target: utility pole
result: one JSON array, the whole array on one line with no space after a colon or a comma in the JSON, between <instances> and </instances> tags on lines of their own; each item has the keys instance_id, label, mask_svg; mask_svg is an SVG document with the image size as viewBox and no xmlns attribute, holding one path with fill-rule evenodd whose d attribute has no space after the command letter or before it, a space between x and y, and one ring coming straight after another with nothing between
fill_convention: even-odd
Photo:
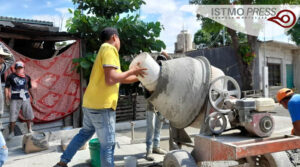
<instances>
[{"instance_id":1,"label":"utility pole","mask_svg":"<svg viewBox=\"0 0 300 167\"><path fill-rule=\"evenodd\" d=\"M225 31L225 27L223 27L223 35L222 33L223 37L223 46L227 45L226 44Z\"/></svg>"},{"instance_id":2,"label":"utility pole","mask_svg":"<svg viewBox=\"0 0 300 167\"><path fill-rule=\"evenodd\" d=\"M183 24L183 31L182 29L183 35L183 53L185 53L187 49L186 48L186 40L185 36L184 23Z\"/></svg>"}]
</instances>

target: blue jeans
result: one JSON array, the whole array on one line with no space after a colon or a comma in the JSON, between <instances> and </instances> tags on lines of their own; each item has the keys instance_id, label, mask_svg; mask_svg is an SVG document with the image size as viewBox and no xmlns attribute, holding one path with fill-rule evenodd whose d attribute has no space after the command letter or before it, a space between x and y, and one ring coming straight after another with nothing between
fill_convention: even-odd
<instances>
[{"instance_id":1,"label":"blue jeans","mask_svg":"<svg viewBox=\"0 0 300 167\"><path fill-rule=\"evenodd\" d=\"M5 140L3 136L1 130L0 132L0 167L2 167L2 166L6 160L8 156L8 151Z\"/></svg>"},{"instance_id":2,"label":"blue jeans","mask_svg":"<svg viewBox=\"0 0 300 167\"><path fill-rule=\"evenodd\" d=\"M159 147L160 139L160 131L163 125L163 119L162 115L158 112L155 113L154 111L146 111L146 115L147 119L146 121L147 123L146 140L146 147L147 151L150 151L152 147L152 137L153 139L153 147L157 148Z\"/></svg>"},{"instance_id":3,"label":"blue jeans","mask_svg":"<svg viewBox=\"0 0 300 167\"><path fill-rule=\"evenodd\" d=\"M115 130L116 112L111 109L104 109L98 110L83 108L84 115L83 120L83 126L77 135L74 137L61 157L61 161L66 163L70 162L73 156L74 156L78 149L82 147L93 135L96 131L100 144L100 158L102 167L114 167L114 160L115 138Z\"/></svg>"}]
</instances>

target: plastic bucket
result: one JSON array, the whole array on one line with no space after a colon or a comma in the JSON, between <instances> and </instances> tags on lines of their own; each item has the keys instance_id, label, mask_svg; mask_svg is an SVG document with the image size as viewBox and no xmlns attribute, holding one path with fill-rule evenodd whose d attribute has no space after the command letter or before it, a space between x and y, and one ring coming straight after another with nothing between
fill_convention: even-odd
<instances>
[{"instance_id":1,"label":"plastic bucket","mask_svg":"<svg viewBox=\"0 0 300 167\"><path fill-rule=\"evenodd\" d=\"M89 146L91 161L91 166L94 167L101 167L100 154L100 144L98 138L93 138L95 139L91 139L89 142Z\"/></svg>"},{"instance_id":2,"label":"plastic bucket","mask_svg":"<svg viewBox=\"0 0 300 167\"><path fill-rule=\"evenodd\" d=\"M137 161L136 157L132 156L128 156L124 157L124 167L136 167L137 165Z\"/></svg>"},{"instance_id":3,"label":"plastic bucket","mask_svg":"<svg viewBox=\"0 0 300 167\"><path fill-rule=\"evenodd\" d=\"M158 76L159 78L160 67L158 64L148 53L145 52L140 54L136 57L134 59L131 63L129 68L133 68L131 67L139 63L140 63L140 67L144 68L148 68L147 69L145 72L148 74L143 77L139 76L138 77L139 81L141 81L143 85L144 86L145 86L148 91L154 91L157 84Z\"/></svg>"}]
</instances>

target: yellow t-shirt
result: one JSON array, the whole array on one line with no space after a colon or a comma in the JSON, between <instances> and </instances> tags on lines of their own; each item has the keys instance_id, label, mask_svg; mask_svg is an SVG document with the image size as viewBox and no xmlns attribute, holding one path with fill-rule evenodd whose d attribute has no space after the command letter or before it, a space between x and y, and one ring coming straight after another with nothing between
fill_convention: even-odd
<instances>
[{"instance_id":1,"label":"yellow t-shirt","mask_svg":"<svg viewBox=\"0 0 300 167\"><path fill-rule=\"evenodd\" d=\"M115 67L117 70L117 72L121 72L120 66L119 55L117 50L114 46L107 43L103 43L105 44L102 44L98 53L91 72L89 84L88 84L87 88L83 97L83 107L91 109L107 109L112 108L110 109L116 110L118 100L119 88L119 83L115 84L111 86L108 86L105 81L105 76L103 67Z\"/></svg>"}]
</instances>

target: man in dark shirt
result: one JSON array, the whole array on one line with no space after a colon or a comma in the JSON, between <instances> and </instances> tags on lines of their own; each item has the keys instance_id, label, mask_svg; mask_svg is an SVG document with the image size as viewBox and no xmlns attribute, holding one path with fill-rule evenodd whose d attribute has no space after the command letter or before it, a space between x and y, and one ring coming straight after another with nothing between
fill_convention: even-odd
<instances>
[{"instance_id":1,"label":"man in dark shirt","mask_svg":"<svg viewBox=\"0 0 300 167\"><path fill-rule=\"evenodd\" d=\"M160 154L164 154L168 153L164 150L160 148L160 131L162 128L164 119L160 112L155 110L154 106L150 103L149 102L147 103L146 116L147 127L146 134L146 154L145 159L149 161L153 161L155 159L154 158L151 153ZM163 51L160 55L158 55L156 59L157 63L161 66L161 61L164 61L169 59L170 58L168 54L167 53ZM145 88L145 97L148 98L151 94L151 92L148 92Z\"/></svg>"},{"instance_id":2,"label":"man in dark shirt","mask_svg":"<svg viewBox=\"0 0 300 167\"><path fill-rule=\"evenodd\" d=\"M27 124L28 132L30 133L32 132L31 127L31 122L34 118L34 114L31 106L29 92L31 95L33 100L33 98L31 90L31 78L27 75L25 74L24 69L24 63L20 61L16 61L15 68L16 72L12 73L7 77L5 86L6 102L8 105L11 100L10 107L10 133L8 139L11 139L14 135L14 130L16 121L17 121L20 109L22 109L23 115L25 119ZM11 92L8 91L11 86Z\"/></svg>"}]
</instances>

